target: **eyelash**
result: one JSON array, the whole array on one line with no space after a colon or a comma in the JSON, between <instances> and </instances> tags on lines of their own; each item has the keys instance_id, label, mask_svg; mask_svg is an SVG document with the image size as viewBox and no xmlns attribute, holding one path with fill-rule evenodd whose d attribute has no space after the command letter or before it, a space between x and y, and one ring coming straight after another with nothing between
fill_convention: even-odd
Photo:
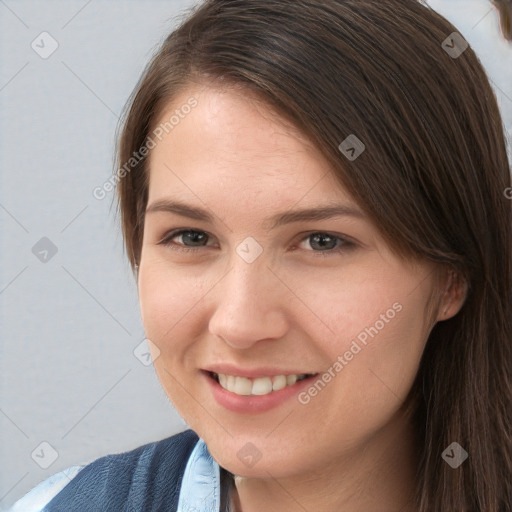
<instances>
[{"instance_id":1,"label":"eyelash","mask_svg":"<svg viewBox=\"0 0 512 512\"><path fill-rule=\"evenodd\" d=\"M340 241L342 246L332 249L327 249L322 251L316 250L306 251L322 257L333 255L339 255L347 252L350 250L355 248L355 244L345 237L332 234L328 232L320 231L311 232L299 241L300 243L314 235L321 234ZM201 249L208 247L209 246L186 247L171 241L173 239L185 233L203 233L210 237L209 233L200 230L188 229L179 229L168 232L158 244L169 248L173 250L188 253L196 252Z\"/></svg>"}]
</instances>

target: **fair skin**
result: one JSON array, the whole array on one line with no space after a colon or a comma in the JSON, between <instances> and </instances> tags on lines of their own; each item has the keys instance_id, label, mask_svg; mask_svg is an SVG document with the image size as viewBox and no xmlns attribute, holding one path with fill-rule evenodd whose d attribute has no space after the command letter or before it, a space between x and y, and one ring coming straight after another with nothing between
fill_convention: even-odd
<instances>
[{"instance_id":1,"label":"fair skin","mask_svg":"<svg viewBox=\"0 0 512 512\"><path fill-rule=\"evenodd\" d=\"M426 322L425 311L428 299L437 293L440 299L436 321L449 319L459 311L464 297L442 282L434 281L434 267L426 263L406 263L392 252L368 216L342 216L289 223L270 229L269 218L280 213L335 203L363 212L335 178L322 154L241 91L190 86L161 115L163 121L194 95L199 103L151 150L148 208L163 200L175 200L209 211L213 221L192 219L161 209L146 213L138 282L142 318L147 337L160 351L153 364L164 389L183 418L206 443L212 456L220 465L235 474L237 509L246 512L318 511L383 512L411 510L417 455L413 428L401 408L415 378L428 334L435 322ZM365 328L378 325L377 332L343 367L308 403L300 403L296 395L265 411L233 411L216 401L203 368L223 362L248 370L263 366L293 373L326 373ZM254 238L264 251L250 264L236 250L247 237ZM262 457L250 467L236 453L250 442ZM169 238L170 231L182 228L199 232L197 238L181 235ZM376 323L395 303L402 307L390 320ZM330 234L323 247L314 233ZM180 252L178 248L196 248L196 252Z\"/></svg>"}]
</instances>

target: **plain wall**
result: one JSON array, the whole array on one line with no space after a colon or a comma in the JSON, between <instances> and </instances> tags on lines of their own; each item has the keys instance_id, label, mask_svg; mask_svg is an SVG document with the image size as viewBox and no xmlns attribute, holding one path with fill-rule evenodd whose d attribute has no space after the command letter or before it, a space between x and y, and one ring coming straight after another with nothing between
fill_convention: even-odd
<instances>
[{"instance_id":1,"label":"plain wall","mask_svg":"<svg viewBox=\"0 0 512 512\"><path fill-rule=\"evenodd\" d=\"M112 175L115 130L122 108L153 51L177 22L176 16L194 2L172 0L120 1L108 0L12 1L0 2L0 240L1 434L0 505L4 510L40 481L69 466L87 463L105 454L125 451L187 429L162 390L151 365L145 366L133 353L144 340L135 282L123 252L120 228L112 207L113 191L100 201L92 193ZM512 64L512 46L499 37L496 13L487 0L431 0L430 4L454 23L480 57L491 76L510 138L512 126ZM55 43L41 32L48 32L59 46L48 58L41 58ZM144 354L144 345L135 353Z\"/></svg>"}]
</instances>

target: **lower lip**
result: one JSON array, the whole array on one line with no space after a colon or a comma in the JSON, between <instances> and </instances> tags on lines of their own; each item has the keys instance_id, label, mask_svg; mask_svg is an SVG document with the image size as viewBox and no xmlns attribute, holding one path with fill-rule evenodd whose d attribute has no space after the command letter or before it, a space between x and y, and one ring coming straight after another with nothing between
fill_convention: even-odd
<instances>
[{"instance_id":1,"label":"lower lip","mask_svg":"<svg viewBox=\"0 0 512 512\"><path fill-rule=\"evenodd\" d=\"M288 400L298 395L302 390L310 385L312 380L318 375L314 375L295 383L294 385L288 386L278 391L273 391L266 395L254 395L244 396L238 395L225 389L206 371L201 371L212 391L214 397L219 404L229 410L241 413L257 413L264 412L278 406Z\"/></svg>"}]
</instances>

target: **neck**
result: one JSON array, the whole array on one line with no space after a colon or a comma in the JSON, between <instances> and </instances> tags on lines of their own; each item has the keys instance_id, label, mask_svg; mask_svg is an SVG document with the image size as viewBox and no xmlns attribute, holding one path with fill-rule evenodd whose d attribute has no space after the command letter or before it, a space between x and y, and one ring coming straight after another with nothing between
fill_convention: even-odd
<instances>
[{"instance_id":1,"label":"neck","mask_svg":"<svg viewBox=\"0 0 512 512\"><path fill-rule=\"evenodd\" d=\"M412 512L414 508L414 499L417 469L417 445L411 423L403 418L389 424L370 439L355 453L343 455L318 468L308 469L307 474L299 473L282 478L255 478L235 476L232 496L233 510L237 512L281 512L285 509L289 512L303 512L307 510L322 510L322 512L365 512L369 510L381 512Z\"/></svg>"}]
</instances>

